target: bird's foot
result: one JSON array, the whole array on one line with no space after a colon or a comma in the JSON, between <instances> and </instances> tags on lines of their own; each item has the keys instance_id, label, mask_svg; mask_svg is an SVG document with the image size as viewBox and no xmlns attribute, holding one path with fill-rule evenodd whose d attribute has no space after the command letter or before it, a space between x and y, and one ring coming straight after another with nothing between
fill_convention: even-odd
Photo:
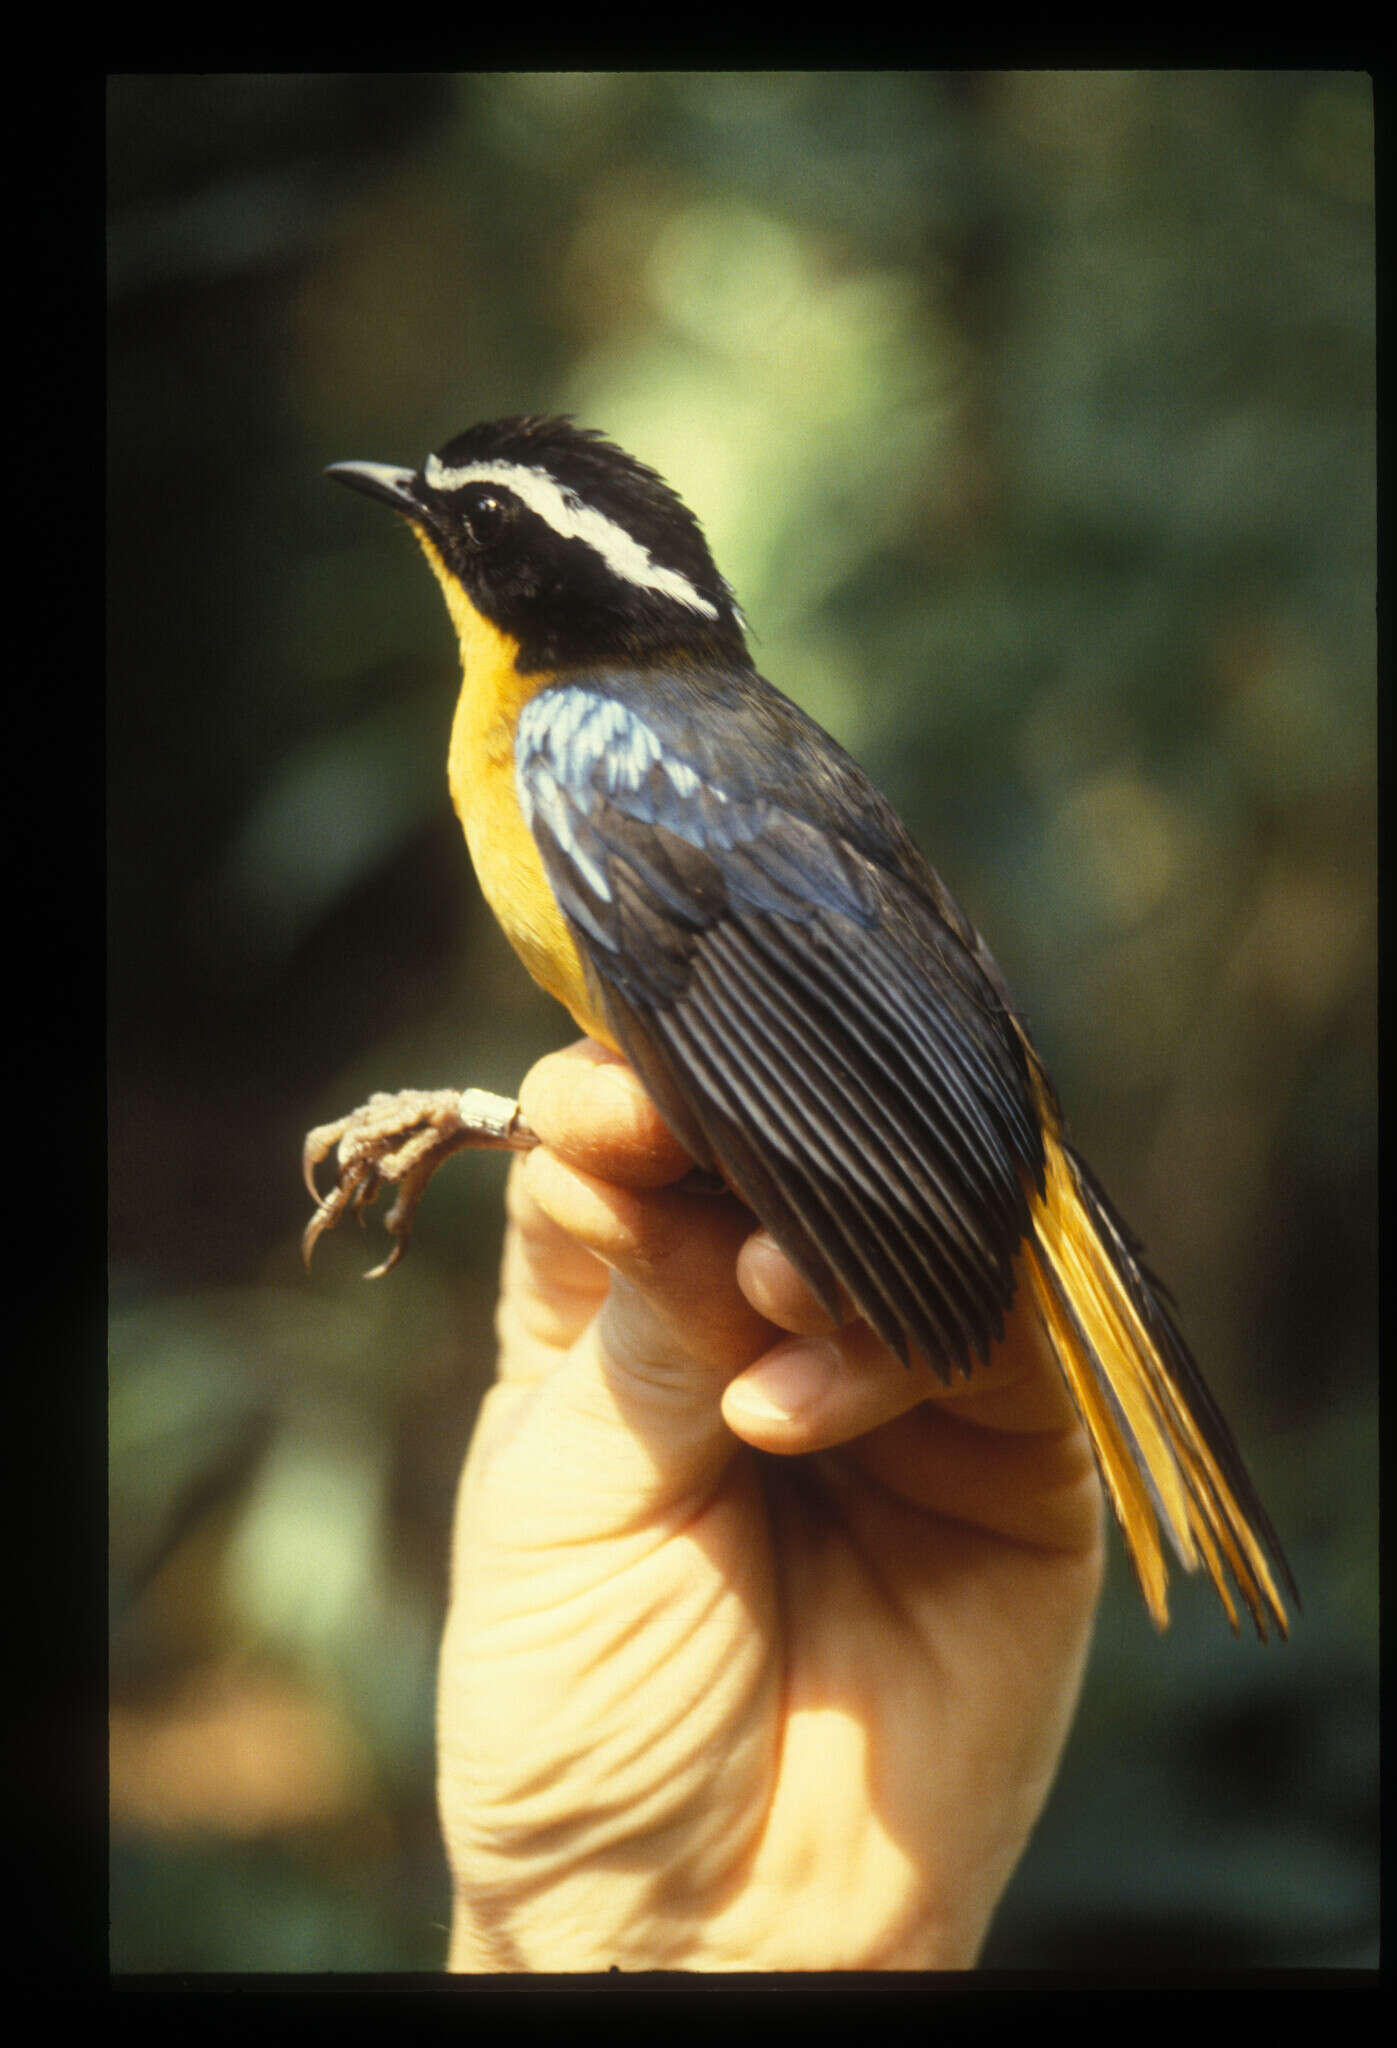
<instances>
[{"instance_id":1,"label":"bird's foot","mask_svg":"<svg viewBox=\"0 0 1397 2048\"><path fill-rule=\"evenodd\" d=\"M398 1193L384 1221L394 1242L388 1257L365 1277L381 1277L397 1264L408 1247L415 1210L430 1178L449 1156L464 1148L526 1150L538 1143L516 1101L478 1089L378 1092L346 1117L308 1131L303 1150L303 1177L317 1207L304 1233L301 1251L308 1266L317 1241L349 1212L359 1215L376 1200L385 1182L397 1184ZM337 1147L338 1177L335 1187L322 1198L315 1182L316 1167Z\"/></svg>"}]
</instances>

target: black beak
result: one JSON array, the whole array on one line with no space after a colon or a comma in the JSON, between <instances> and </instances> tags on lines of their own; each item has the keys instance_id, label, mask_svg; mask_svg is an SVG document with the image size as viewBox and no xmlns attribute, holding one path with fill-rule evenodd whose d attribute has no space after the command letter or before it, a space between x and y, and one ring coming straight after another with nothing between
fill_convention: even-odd
<instances>
[{"instance_id":1,"label":"black beak","mask_svg":"<svg viewBox=\"0 0 1397 2048\"><path fill-rule=\"evenodd\" d=\"M421 522L426 514L426 508L417 494L420 483L419 475L411 470L378 463L349 461L329 465L324 473L337 482L387 505L403 516Z\"/></svg>"}]
</instances>

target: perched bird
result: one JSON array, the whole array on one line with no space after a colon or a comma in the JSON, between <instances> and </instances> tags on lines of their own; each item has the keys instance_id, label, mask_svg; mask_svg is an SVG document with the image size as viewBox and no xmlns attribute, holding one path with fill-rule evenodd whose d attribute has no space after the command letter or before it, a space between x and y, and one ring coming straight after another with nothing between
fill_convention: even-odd
<instances>
[{"instance_id":1,"label":"perched bird","mask_svg":"<svg viewBox=\"0 0 1397 2048\"><path fill-rule=\"evenodd\" d=\"M1027 1287L1080 1414L1156 1626L1167 1623L1164 1535L1187 1570L1203 1564L1235 1629L1234 1584L1261 1637L1288 1624L1278 1578L1295 1597L1294 1580L1234 1441L1132 1236L1067 1138L1056 1094L991 953L868 776L828 734L755 671L735 596L716 568L698 521L657 473L598 435L562 419L522 417L471 428L415 470L365 462L335 463L327 474L405 517L438 580L458 636L464 679L450 738L448 781L485 897L528 970L590 1036L624 1055L690 1156L740 1195L834 1314L841 1292L904 1362L913 1348L944 1378L990 1356L1017 1283ZM307 1173L340 1140L341 1185L320 1207L306 1241L397 1178L403 1190L388 1226L404 1238L421 1185L446 1153L480 1137L443 1097L387 1097L307 1138Z\"/></svg>"}]
</instances>

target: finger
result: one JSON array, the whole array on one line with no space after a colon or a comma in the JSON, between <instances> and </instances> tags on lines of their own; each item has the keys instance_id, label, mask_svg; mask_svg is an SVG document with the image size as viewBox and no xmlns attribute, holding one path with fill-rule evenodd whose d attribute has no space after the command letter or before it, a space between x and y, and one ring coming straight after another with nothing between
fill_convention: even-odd
<instances>
[{"instance_id":1,"label":"finger","mask_svg":"<svg viewBox=\"0 0 1397 2048\"><path fill-rule=\"evenodd\" d=\"M917 1397L955 1404L962 1419L986 1428L1033 1431L1070 1427L1077 1413L1036 1318L1025 1312L1022 1289L1006 1321L1004 1336L987 1362L976 1361L968 1375L955 1371L946 1384L937 1374L930 1385L919 1374L910 1391ZM858 1320L853 1306L845 1296L838 1324L783 1251L765 1231L757 1231L745 1242L738 1260L738 1280L748 1300L769 1321L796 1336L827 1336ZM800 1370L794 1353L786 1354L781 1369L785 1395L793 1393ZM889 1392L908 1391L901 1381L895 1381ZM876 1414L880 1404L870 1392L868 1398ZM741 1391L733 1396L740 1404L746 1396Z\"/></svg>"},{"instance_id":2,"label":"finger","mask_svg":"<svg viewBox=\"0 0 1397 2048\"><path fill-rule=\"evenodd\" d=\"M797 1336L775 1346L727 1387L722 1406L732 1430L760 1449L791 1454L832 1447L878 1428L927 1400L939 1404L965 1422L987 1430L1034 1433L1074 1428L1076 1413L1036 1317L1021 1295L990 1358L944 1380L915 1352L907 1366L860 1321L829 1335Z\"/></svg>"},{"instance_id":3,"label":"finger","mask_svg":"<svg viewBox=\"0 0 1397 2048\"><path fill-rule=\"evenodd\" d=\"M567 1351L521 1384L493 1389L471 1457L471 1527L496 1529L499 1543L521 1530L528 1545L577 1544L649 1528L656 1513L697 1513L723 1477L738 1447L718 1405L725 1381L768 1346L775 1332L748 1303L736 1284L736 1259L752 1219L734 1198L675 1189L635 1190L600 1181L539 1146L518 1165L522 1193L557 1234L608 1276L607 1297Z\"/></svg>"},{"instance_id":4,"label":"finger","mask_svg":"<svg viewBox=\"0 0 1397 2048\"><path fill-rule=\"evenodd\" d=\"M749 1302L766 1320L793 1334L815 1336L829 1334L854 1318L853 1306L844 1300L844 1313L836 1320L772 1237L765 1230L755 1232L745 1241L738 1259L738 1283Z\"/></svg>"},{"instance_id":5,"label":"finger","mask_svg":"<svg viewBox=\"0 0 1397 2048\"><path fill-rule=\"evenodd\" d=\"M1040 1546L1084 1551L1101 1538L1103 1499L1089 1442L1080 1428L1028 1432L978 1427L968 1422L953 1404L928 1402L890 1425L862 1436L845 1455L891 1495L957 1521Z\"/></svg>"},{"instance_id":6,"label":"finger","mask_svg":"<svg viewBox=\"0 0 1397 2048\"><path fill-rule=\"evenodd\" d=\"M542 1143L559 1158L598 1178L623 1188L660 1188L681 1179L694 1163L667 1127L628 1064L594 1041L585 1039L538 1061L525 1077L520 1090L520 1107Z\"/></svg>"},{"instance_id":7,"label":"finger","mask_svg":"<svg viewBox=\"0 0 1397 2048\"><path fill-rule=\"evenodd\" d=\"M917 1359L907 1366L860 1321L827 1335L789 1337L773 1347L726 1387L721 1408L730 1428L754 1447L772 1453L795 1455L839 1445L901 1415L931 1396L936 1380L924 1362Z\"/></svg>"},{"instance_id":8,"label":"finger","mask_svg":"<svg viewBox=\"0 0 1397 2048\"><path fill-rule=\"evenodd\" d=\"M500 1342L497 1376L502 1380L534 1380L557 1363L605 1301L610 1283L609 1270L593 1253L559 1226L536 1201L526 1185L523 1156L513 1161L506 1185L507 1227L503 1253L497 1325Z\"/></svg>"},{"instance_id":9,"label":"finger","mask_svg":"<svg viewBox=\"0 0 1397 2048\"><path fill-rule=\"evenodd\" d=\"M523 1161L522 1178L527 1195L569 1240L609 1268L612 1278L607 1307L609 1334L635 1369L732 1376L770 1343L773 1328L744 1297L736 1278L737 1256L751 1226L750 1214L734 1198L671 1188L648 1190L616 1186L556 1156L549 1147L539 1147Z\"/></svg>"},{"instance_id":10,"label":"finger","mask_svg":"<svg viewBox=\"0 0 1397 2048\"><path fill-rule=\"evenodd\" d=\"M1020 1285L1006 1317L1003 1336L984 1365L977 1365L967 1379L954 1379L943 1397L959 1419L987 1431L1035 1435L1080 1429L1080 1418L1026 1285Z\"/></svg>"}]
</instances>

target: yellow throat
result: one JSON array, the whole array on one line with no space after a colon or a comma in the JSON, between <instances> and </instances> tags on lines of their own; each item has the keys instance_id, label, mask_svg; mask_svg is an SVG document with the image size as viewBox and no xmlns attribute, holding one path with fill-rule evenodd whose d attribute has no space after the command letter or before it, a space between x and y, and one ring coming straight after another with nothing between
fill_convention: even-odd
<instances>
[{"instance_id":1,"label":"yellow throat","mask_svg":"<svg viewBox=\"0 0 1397 2048\"><path fill-rule=\"evenodd\" d=\"M460 584L443 563L430 537L414 524L421 547L441 587L458 640L462 669L462 686L454 715L448 758L448 783L482 891L503 931L534 979L569 1010L583 1032L616 1049L576 945L559 909L536 844L521 812L516 784L514 746L516 722L523 705L552 679L546 674L521 674L516 665L518 642L489 621L472 604Z\"/></svg>"}]
</instances>

